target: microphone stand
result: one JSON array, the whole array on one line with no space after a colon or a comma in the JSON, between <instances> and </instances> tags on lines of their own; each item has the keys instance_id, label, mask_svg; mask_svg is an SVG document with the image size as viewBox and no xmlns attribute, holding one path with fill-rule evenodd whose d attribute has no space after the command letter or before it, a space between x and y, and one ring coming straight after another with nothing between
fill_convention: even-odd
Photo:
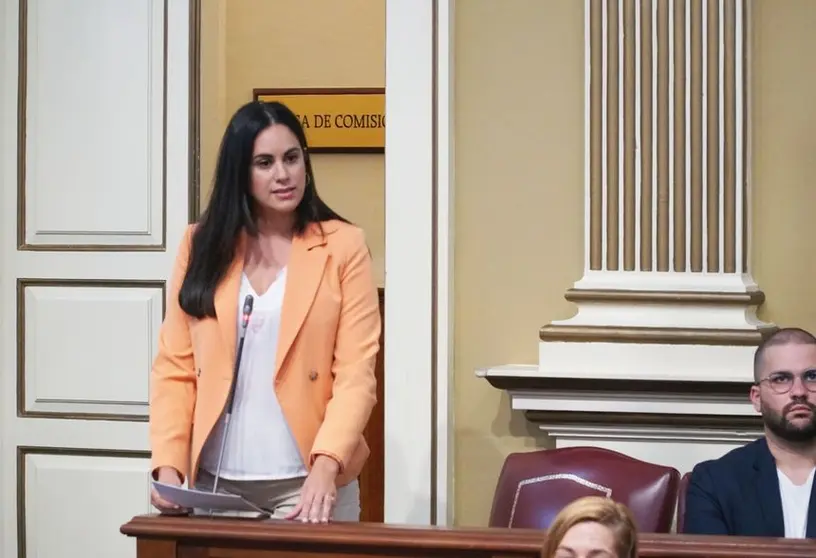
<instances>
[{"instance_id":1,"label":"microphone stand","mask_svg":"<svg viewBox=\"0 0 816 558\"><path fill-rule=\"evenodd\" d=\"M233 407L236 387L238 379L241 358L249 319L253 309L254 298L248 294L244 301L241 329L233 377L226 406L224 429L214 482L213 484L212 493L215 494L217 490L225 448Z\"/></svg>"}]
</instances>

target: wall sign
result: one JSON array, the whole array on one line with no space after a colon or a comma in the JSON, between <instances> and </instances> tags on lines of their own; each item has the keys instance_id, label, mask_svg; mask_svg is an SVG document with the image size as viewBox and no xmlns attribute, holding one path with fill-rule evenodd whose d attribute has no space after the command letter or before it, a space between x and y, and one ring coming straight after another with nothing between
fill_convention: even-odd
<instances>
[{"instance_id":1,"label":"wall sign","mask_svg":"<svg viewBox=\"0 0 816 558\"><path fill-rule=\"evenodd\" d=\"M253 100L282 102L297 114L305 131L310 151L314 153L383 153L385 145L385 88L346 89L332 88L323 89L253 89Z\"/></svg>"}]
</instances>

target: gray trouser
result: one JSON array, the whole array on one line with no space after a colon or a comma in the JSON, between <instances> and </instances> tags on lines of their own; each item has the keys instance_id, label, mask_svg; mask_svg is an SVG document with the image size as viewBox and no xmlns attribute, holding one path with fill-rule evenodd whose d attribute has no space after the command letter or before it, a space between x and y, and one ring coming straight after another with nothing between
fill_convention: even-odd
<instances>
[{"instance_id":1,"label":"gray trouser","mask_svg":"<svg viewBox=\"0 0 816 558\"><path fill-rule=\"evenodd\" d=\"M239 481L220 478L218 484L218 492L235 494L240 496L258 507L268 511L272 517L281 519L291 512L297 504L305 477L299 477L291 479ZM331 520L338 521L358 522L360 517L359 482L355 480L350 483L338 488L336 501ZM196 482L195 489L204 491L211 490L214 482L214 475L200 468ZM258 516L255 512L231 511L233 512L218 512L218 516ZM197 513L203 513L199 510L193 510Z\"/></svg>"}]
</instances>

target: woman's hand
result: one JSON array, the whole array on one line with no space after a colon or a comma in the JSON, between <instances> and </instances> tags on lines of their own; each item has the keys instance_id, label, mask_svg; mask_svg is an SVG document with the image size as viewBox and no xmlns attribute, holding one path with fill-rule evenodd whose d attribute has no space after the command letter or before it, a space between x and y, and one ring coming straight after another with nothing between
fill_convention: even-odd
<instances>
[{"instance_id":1,"label":"woman's hand","mask_svg":"<svg viewBox=\"0 0 816 558\"><path fill-rule=\"evenodd\" d=\"M182 514L187 512L187 510L160 497L155 489L151 487L151 504L164 514ZM165 466L158 469L157 480L162 483L177 486L181 486L182 482L180 473L174 468Z\"/></svg>"},{"instance_id":2,"label":"woman's hand","mask_svg":"<svg viewBox=\"0 0 816 558\"><path fill-rule=\"evenodd\" d=\"M327 523L330 519L335 505L337 492L335 481L339 471L339 464L333 459L324 455L319 455L315 460L311 471L304 482L298 504L286 517L286 519L299 519L304 522L319 523L317 522Z\"/></svg>"}]
</instances>

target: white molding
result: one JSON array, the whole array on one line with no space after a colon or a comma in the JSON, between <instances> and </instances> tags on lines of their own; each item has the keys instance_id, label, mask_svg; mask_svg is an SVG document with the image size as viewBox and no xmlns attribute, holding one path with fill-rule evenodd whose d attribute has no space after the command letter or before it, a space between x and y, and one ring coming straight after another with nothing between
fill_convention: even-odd
<instances>
[{"instance_id":1,"label":"white molding","mask_svg":"<svg viewBox=\"0 0 816 558\"><path fill-rule=\"evenodd\" d=\"M595 289L606 290L611 289L615 290L703 292L743 293L758 290L758 286L750 274L691 273L681 272L612 271L587 270L581 279L574 284L574 289L585 290Z\"/></svg>"},{"instance_id":2,"label":"white molding","mask_svg":"<svg viewBox=\"0 0 816 558\"><path fill-rule=\"evenodd\" d=\"M637 384L619 382L618 389L600 389L591 382L575 382L572 388L541 385L541 379L554 380L565 376L548 377L535 365L509 364L476 370L476 375L507 391L513 411L529 412L528 419L554 442L555 448L578 447L600 447L616 451L635 458L677 468L681 474L689 471L699 462L720 457L728 451L755 440L763 434L761 425L746 423L745 419L758 416L749 400L749 394L699 393L673 393L651 386L644 389ZM602 424L587 421L587 417L597 422L598 414L615 413L615 419ZM711 427L700 428L692 417L712 416ZM643 424L643 415L655 417L651 424Z\"/></svg>"},{"instance_id":3,"label":"white molding","mask_svg":"<svg viewBox=\"0 0 816 558\"><path fill-rule=\"evenodd\" d=\"M578 389L550 388L544 389L507 388L512 410L531 411L606 412L648 414L703 415L739 417L758 416L750 401L747 387L744 394L698 393L682 393L645 391L633 385L624 390ZM576 375L542 373L542 366L530 365L507 364L493 367L476 369L475 376L494 382L506 382L513 380L519 385L537 379L556 379L560 378L583 379L599 379L599 374ZM659 377L654 378L633 374L629 377L613 378L603 373L602 379L629 380L668 380L673 378ZM600 360L596 367L601 368Z\"/></svg>"},{"instance_id":4,"label":"white molding","mask_svg":"<svg viewBox=\"0 0 816 558\"><path fill-rule=\"evenodd\" d=\"M508 387L506 390L510 398L511 409L515 411L539 411L583 413L621 413L688 416L698 416L702 415L739 418L758 416L750 401L747 387L744 394L706 393L677 393L665 391L647 391L629 383L625 389L616 390L598 389L590 387L567 389L558 387L540 388ZM547 373L542 366L510 364L475 370L476 376L501 385L511 383L521 386L537 379L597 379L601 377L605 380L670 380L670 377L647 377L634 373L627 378L611 378L604 370L600 357L594 368L604 372L584 375Z\"/></svg>"},{"instance_id":5,"label":"white molding","mask_svg":"<svg viewBox=\"0 0 816 558\"><path fill-rule=\"evenodd\" d=\"M476 376L481 378L498 377L515 378L513 377L528 378L537 377L538 365L516 364L506 364L490 367L477 368L475 371Z\"/></svg>"},{"instance_id":6,"label":"white molding","mask_svg":"<svg viewBox=\"0 0 816 558\"><path fill-rule=\"evenodd\" d=\"M552 325L591 326L601 326L669 328L694 328L703 329L708 328L753 331L764 325L756 318L755 310L746 305L701 303L696 304L687 302L657 303L642 304L635 301L618 302L606 301L579 301L579 314L570 319L551 321Z\"/></svg>"},{"instance_id":7,"label":"white molding","mask_svg":"<svg viewBox=\"0 0 816 558\"><path fill-rule=\"evenodd\" d=\"M737 397L676 394L660 394L636 392L611 393L605 392L581 393L562 390L530 391L508 390L513 410L601 413L666 414L693 416L707 415L729 417L757 416L748 398L748 393Z\"/></svg>"},{"instance_id":8,"label":"white molding","mask_svg":"<svg viewBox=\"0 0 816 558\"><path fill-rule=\"evenodd\" d=\"M757 318L757 304L747 301L737 304L732 302L673 300L668 298L659 302L651 300L638 301L630 298L621 300L588 298L576 301L577 313L568 319L552 321L550 325L576 327L588 326L595 327L685 328L755 331L772 326ZM610 271L586 271L583 277L573 285L573 294L583 291L617 291L624 295L631 291L742 294L756 292L758 287L749 274L669 273ZM553 342L548 340L540 343L542 351ZM733 352L731 347L726 347L724 352ZM740 352L754 349L743 347ZM577 348L580 344L571 344ZM624 350L630 352L631 347Z\"/></svg>"},{"instance_id":9,"label":"white molding","mask_svg":"<svg viewBox=\"0 0 816 558\"><path fill-rule=\"evenodd\" d=\"M660 442L723 443L744 444L755 440L763 434L762 429L754 429L742 431L726 430L710 430L683 428L657 427L639 427L623 425L619 426L594 425L590 426L578 425L557 425L542 423L537 425L541 431L555 438L566 438L586 440L633 441Z\"/></svg>"},{"instance_id":10,"label":"white molding","mask_svg":"<svg viewBox=\"0 0 816 558\"><path fill-rule=\"evenodd\" d=\"M450 344L452 321L450 287L452 256L450 209L451 205L450 108L452 0L386 0L386 70L385 243L385 522L392 523L425 524L450 522L450 450L451 434L449 381L452 374ZM437 187L439 244L434 247L434 179ZM437 48L440 60L434 60L434 9L438 20ZM434 363L436 368L436 424L433 420ZM431 501L435 492L437 501L433 513ZM439 65L434 93L434 68ZM436 454L436 469L432 469L432 454ZM433 265L435 253L437 274L435 282ZM436 337L432 334L435 315Z\"/></svg>"},{"instance_id":11,"label":"white molding","mask_svg":"<svg viewBox=\"0 0 816 558\"><path fill-rule=\"evenodd\" d=\"M437 432L436 525L453 525L453 504L454 500L453 471L454 408L453 401L454 369L453 363L454 271L454 126L453 122L454 82L454 12L455 0L437 0L437 156L437 277L436 281L437 293L436 303L437 313L437 383L437 405L436 426Z\"/></svg>"},{"instance_id":12,"label":"white molding","mask_svg":"<svg viewBox=\"0 0 816 558\"><path fill-rule=\"evenodd\" d=\"M569 342L543 341L539 344L539 375L543 377L561 377L591 379L716 382L750 382L755 347L744 345L692 345L678 344L595 342ZM636 308L629 308L628 313L636 312Z\"/></svg>"},{"instance_id":13,"label":"white molding","mask_svg":"<svg viewBox=\"0 0 816 558\"><path fill-rule=\"evenodd\" d=\"M700 462L719 458L728 452L752 442L763 435L761 428L737 432L722 430L702 430L676 427L668 425L662 427L648 428L631 425L610 426L556 425L540 424L540 429L553 439L556 448L579 447L598 447L619 452L636 459L676 468L681 475L690 471Z\"/></svg>"},{"instance_id":14,"label":"white molding","mask_svg":"<svg viewBox=\"0 0 816 558\"><path fill-rule=\"evenodd\" d=\"M477 371L477 376L485 378L539 378L662 381L682 381L703 383L720 382L746 383L751 381L754 347L737 345L725 346L645 343L583 342L539 342L539 365L500 365Z\"/></svg>"}]
</instances>

